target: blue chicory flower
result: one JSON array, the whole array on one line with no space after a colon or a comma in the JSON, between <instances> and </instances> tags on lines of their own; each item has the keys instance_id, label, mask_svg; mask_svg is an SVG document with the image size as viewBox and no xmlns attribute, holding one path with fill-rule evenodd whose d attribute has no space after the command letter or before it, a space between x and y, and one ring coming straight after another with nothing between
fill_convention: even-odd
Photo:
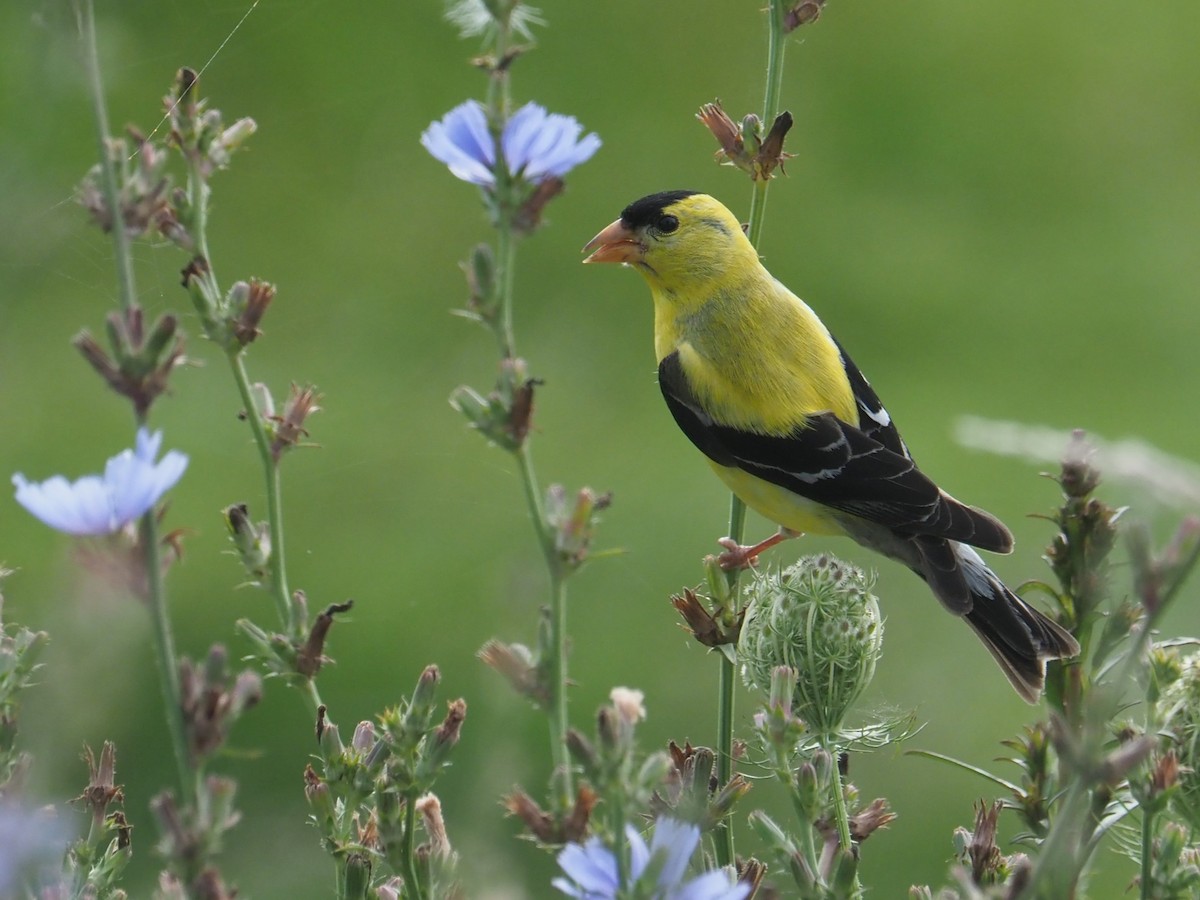
<instances>
[{"instance_id":1,"label":"blue chicory flower","mask_svg":"<svg viewBox=\"0 0 1200 900\"><path fill-rule=\"evenodd\" d=\"M53 866L60 862L68 840L65 829L58 823L34 811L25 809L12 802L0 802L0 897L17 896L18 887L24 878L44 866Z\"/></svg>"},{"instance_id":2,"label":"blue chicory flower","mask_svg":"<svg viewBox=\"0 0 1200 900\"><path fill-rule=\"evenodd\" d=\"M515 112L505 124L500 142L505 163L509 173L535 185L549 178L561 178L573 168L589 159L601 145L600 138L594 133L581 137L582 127L572 116L549 113L537 103L528 103ZM421 136L421 144L458 178L485 187L495 185L496 143L489 129L485 110L478 101L470 100L454 108L439 121L432 123Z\"/></svg>"},{"instance_id":3,"label":"blue chicory flower","mask_svg":"<svg viewBox=\"0 0 1200 900\"><path fill-rule=\"evenodd\" d=\"M582 844L569 843L558 855L557 861L568 878L556 877L551 884L560 891L579 900L616 900L618 892L637 883L654 860L658 862L651 897L655 900L745 900L751 885L732 882L725 870L712 870L684 883L687 867L699 841L701 831L694 825L664 817L658 820L649 847L635 829L627 826L626 834L630 847L630 868L627 886L619 884L616 857L597 836Z\"/></svg>"},{"instance_id":4,"label":"blue chicory flower","mask_svg":"<svg viewBox=\"0 0 1200 900\"><path fill-rule=\"evenodd\" d=\"M155 462L162 440L161 432L150 433L145 427L138 429L135 450L125 450L108 460L103 475L88 475L69 483L63 476L55 476L43 482L29 482L19 472L11 479L16 488L16 500L42 522L60 531L77 536L95 536L114 533L152 509L162 496L180 480L188 464L188 456L178 451L169 451L161 461Z\"/></svg>"}]
</instances>

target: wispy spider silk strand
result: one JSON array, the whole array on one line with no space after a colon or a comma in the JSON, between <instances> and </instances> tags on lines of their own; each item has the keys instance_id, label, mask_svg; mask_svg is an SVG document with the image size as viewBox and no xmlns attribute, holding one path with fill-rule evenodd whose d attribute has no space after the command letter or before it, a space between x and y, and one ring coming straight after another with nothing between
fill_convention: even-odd
<instances>
[{"instance_id":1,"label":"wispy spider silk strand","mask_svg":"<svg viewBox=\"0 0 1200 900\"><path fill-rule=\"evenodd\" d=\"M770 0L768 11L768 42L767 65L762 122L764 128L770 127L779 111L783 77L785 40L784 23L786 4L783 0ZM726 785L732 776L734 713L734 693L736 681L735 663L722 653L719 672L717 725L718 731L717 772L719 785ZM761 240L770 178L754 179L747 236L757 250ZM721 866L732 864L735 859L732 828L726 820L717 826L714 839L717 859ZM730 496L728 536L740 545L745 531L746 505L735 493ZM736 592L740 573L735 569L728 574L729 585L735 590L734 609L737 605Z\"/></svg>"},{"instance_id":2,"label":"wispy spider silk strand","mask_svg":"<svg viewBox=\"0 0 1200 900\"><path fill-rule=\"evenodd\" d=\"M166 719L182 795L190 806L195 802L195 783L189 759L181 701L178 664L167 606L165 582L163 575L158 524L155 511L151 509L144 514L138 526L146 577L147 598L152 620L155 655L166 713ZM93 0L81 0L75 7L97 132L102 184L111 219L110 228L122 310L129 311L136 307L136 289L130 241L122 219L117 175L101 77ZM138 426L145 425L144 414L137 414Z\"/></svg>"}]
</instances>

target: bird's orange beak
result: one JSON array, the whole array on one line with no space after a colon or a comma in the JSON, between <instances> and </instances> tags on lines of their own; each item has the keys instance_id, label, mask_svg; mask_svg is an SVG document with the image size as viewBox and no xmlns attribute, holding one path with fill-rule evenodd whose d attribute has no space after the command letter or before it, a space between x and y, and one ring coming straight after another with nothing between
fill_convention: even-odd
<instances>
[{"instance_id":1,"label":"bird's orange beak","mask_svg":"<svg viewBox=\"0 0 1200 900\"><path fill-rule=\"evenodd\" d=\"M618 219L605 228L583 247L581 252L591 254L582 261L588 263L634 263L642 260L646 249L633 230L626 226L622 220Z\"/></svg>"}]
</instances>

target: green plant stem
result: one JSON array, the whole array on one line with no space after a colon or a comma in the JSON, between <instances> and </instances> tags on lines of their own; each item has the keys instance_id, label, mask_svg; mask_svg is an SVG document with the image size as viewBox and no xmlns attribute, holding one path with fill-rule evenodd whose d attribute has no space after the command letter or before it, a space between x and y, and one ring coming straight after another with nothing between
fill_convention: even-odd
<instances>
[{"instance_id":1,"label":"green plant stem","mask_svg":"<svg viewBox=\"0 0 1200 900\"><path fill-rule=\"evenodd\" d=\"M625 813L623 792L619 789L614 791L609 799L611 806L610 826L612 830L614 845L614 857L616 865L616 884L621 885L627 884L627 874L629 870L629 853L630 849L625 838Z\"/></svg>"},{"instance_id":2,"label":"green plant stem","mask_svg":"<svg viewBox=\"0 0 1200 900\"><path fill-rule=\"evenodd\" d=\"M820 881L820 861L814 838L815 825L810 819L798 793L795 775L790 768L776 769L776 778L787 788L799 827L797 833L800 843L801 855L809 874L814 881Z\"/></svg>"},{"instance_id":3,"label":"green plant stem","mask_svg":"<svg viewBox=\"0 0 1200 900\"><path fill-rule=\"evenodd\" d=\"M299 638L286 575L282 496L280 470L271 450L271 440L254 399L252 385L241 352L231 352L229 356L230 366L264 471L271 550L269 561L270 592L274 599L282 626L289 637Z\"/></svg>"},{"instance_id":4,"label":"green plant stem","mask_svg":"<svg viewBox=\"0 0 1200 900\"><path fill-rule=\"evenodd\" d=\"M543 661L550 693L547 711L549 719L552 758L554 762L560 805L564 811L572 806L574 795L570 755L566 740L569 725L567 687L567 603L565 578L552 531L546 519L536 475L527 443L514 452L519 465L524 494L546 564L550 581L550 613L549 617L551 656Z\"/></svg>"},{"instance_id":5,"label":"green plant stem","mask_svg":"<svg viewBox=\"0 0 1200 900\"><path fill-rule=\"evenodd\" d=\"M549 679L551 687L550 730L552 756L557 774L561 807L564 812L571 809L574 799L573 781L570 754L566 741L569 725L567 686L567 637L566 616L567 612L565 579L559 574L551 572L551 603L550 616L552 655L549 670Z\"/></svg>"},{"instance_id":6,"label":"green plant stem","mask_svg":"<svg viewBox=\"0 0 1200 900\"><path fill-rule=\"evenodd\" d=\"M424 897L426 893L419 879L415 861L416 807L417 796L413 793L406 796L405 813L405 823L402 854L405 871L404 876L408 884L404 896L415 900Z\"/></svg>"},{"instance_id":7,"label":"green plant stem","mask_svg":"<svg viewBox=\"0 0 1200 900\"><path fill-rule=\"evenodd\" d=\"M189 804L194 804L196 795L188 753L185 726L182 713L178 665L167 605L157 521L153 509L143 516L139 525L146 579L147 599L152 621L156 660L166 713L167 725L180 784L181 796ZM110 233L113 243L121 307L127 311L136 307L136 288L130 242L121 213L118 181L102 85L93 0L85 0L75 5L96 124L102 178L106 201L112 218ZM139 426L146 424L139 418Z\"/></svg>"},{"instance_id":8,"label":"green plant stem","mask_svg":"<svg viewBox=\"0 0 1200 900\"><path fill-rule=\"evenodd\" d=\"M718 689L718 707L717 718L718 744L716 759L718 785L723 788L732 778L732 755L734 704L734 690L736 682L735 664L725 654L720 654ZM727 816L716 825L713 836L716 858L720 866L732 865L735 861L734 838L730 820Z\"/></svg>"},{"instance_id":9,"label":"green plant stem","mask_svg":"<svg viewBox=\"0 0 1200 900\"><path fill-rule=\"evenodd\" d=\"M841 776L838 751L836 747L827 748L833 760L832 773L832 786L835 818L836 818L840 842L844 852L849 853L853 852L849 827L848 813L845 801L844 788Z\"/></svg>"},{"instance_id":10,"label":"green plant stem","mask_svg":"<svg viewBox=\"0 0 1200 900\"><path fill-rule=\"evenodd\" d=\"M127 311L136 307L136 293L129 236L124 227L114 153L104 98L93 4L92 0L76 1L77 23L84 51L86 73L90 91L96 128L103 188L107 207L112 218L110 232L113 242L119 289L119 301L123 310Z\"/></svg>"},{"instance_id":11,"label":"green plant stem","mask_svg":"<svg viewBox=\"0 0 1200 900\"><path fill-rule=\"evenodd\" d=\"M515 336L513 324L513 276L515 259L516 237L513 232L512 219L515 212L513 193L514 182L502 152L498 152L494 167L495 187L493 201L498 205L496 221L497 232L497 264L496 291L501 313L499 325L495 330L502 359L515 357ZM498 64L490 74L486 101L490 126L496 148L502 147L501 137L510 102L508 67ZM493 59L499 63L508 51L511 40L510 30L506 21L496 28L491 52Z\"/></svg>"},{"instance_id":12,"label":"green plant stem","mask_svg":"<svg viewBox=\"0 0 1200 900\"><path fill-rule=\"evenodd\" d=\"M1142 900L1149 900L1153 895L1152 873L1153 867L1152 855L1153 851L1154 817L1143 807L1142 811L1141 834L1141 855L1140 866L1139 893Z\"/></svg>"},{"instance_id":13,"label":"green plant stem","mask_svg":"<svg viewBox=\"0 0 1200 900\"><path fill-rule=\"evenodd\" d=\"M166 713L167 724L181 789L181 795L186 805L194 806L196 795L192 767L189 760L182 708L178 666L167 606L156 513L151 510L142 516L139 530L146 576L147 600L152 620L156 659Z\"/></svg>"},{"instance_id":14,"label":"green plant stem","mask_svg":"<svg viewBox=\"0 0 1200 900\"><path fill-rule=\"evenodd\" d=\"M783 19L788 4L782 0L771 0L767 12L769 17L767 67L762 118L762 127L769 130L780 110L786 40L783 28ZM761 240L770 179L755 179L752 195L747 237L757 250Z\"/></svg>"},{"instance_id":15,"label":"green plant stem","mask_svg":"<svg viewBox=\"0 0 1200 900\"><path fill-rule=\"evenodd\" d=\"M569 724L567 689L567 615L566 578L551 529L547 521L529 447L527 442L513 452L519 467L523 490L550 581L549 639L550 657L542 660L549 688L547 711L555 777L551 779L562 811L571 809L574 794L570 756L566 741ZM513 228L513 217L516 212L515 184L502 153L498 153L494 170L497 238L496 255L496 299L501 318L494 328L502 360L516 357L513 311L517 238ZM498 65L492 71L487 94L489 120L497 148L501 146L501 136L510 104L508 66ZM491 52L498 64L508 52L512 36L506 20L496 30Z\"/></svg>"},{"instance_id":16,"label":"green plant stem","mask_svg":"<svg viewBox=\"0 0 1200 900\"><path fill-rule=\"evenodd\" d=\"M334 866L335 882L335 896L340 900L348 900L347 887L344 869L345 863L344 859L337 860Z\"/></svg>"},{"instance_id":17,"label":"green plant stem","mask_svg":"<svg viewBox=\"0 0 1200 900\"><path fill-rule=\"evenodd\" d=\"M495 330L502 359L514 358L516 352L513 319L514 274L517 242L513 234L507 210L498 229L497 244L497 266L496 279L501 313L499 325Z\"/></svg>"},{"instance_id":18,"label":"green plant stem","mask_svg":"<svg viewBox=\"0 0 1200 900\"><path fill-rule=\"evenodd\" d=\"M718 784L723 787L731 780L733 767L733 741L736 674L734 661L724 654L720 654L718 682L717 737L716 763ZM719 865L724 866L732 865L735 861L734 838L730 821L727 817L716 825L713 835L715 853ZM746 506L735 494L731 494L728 533L729 537L740 544L744 534ZM726 575L732 595L730 609L737 609L738 570L732 569ZM724 622L728 627L734 623Z\"/></svg>"},{"instance_id":19,"label":"green plant stem","mask_svg":"<svg viewBox=\"0 0 1200 900\"><path fill-rule=\"evenodd\" d=\"M768 61L762 121L765 128L769 128L778 112L782 87L785 40L782 21L787 5L781 0L771 0L768 10ZM718 681L717 760L718 783L723 787L732 777L732 748L733 742L735 667L733 661L722 653ZM754 180L747 236L755 248L759 246L764 220L769 179ZM735 858L732 828L727 820L717 826L714 836L717 860L721 866L732 864ZM731 495L727 536L740 545L744 536L746 507L739 497ZM733 607L737 607L738 570L732 570L727 576L729 585L734 594Z\"/></svg>"},{"instance_id":20,"label":"green plant stem","mask_svg":"<svg viewBox=\"0 0 1200 900\"><path fill-rule=\"evenodd\" d=\"M1074 888L1095 844L1092 840L1104 809L1091 809L1097 802L1093 784L1089 784L1084 773L1071 770L1067 791L1038 854L1038 860L1023 897L1064 897ZM1124 686L1135 683L1157 622L1168 603L1164 602L1152 613L1143 618L1134 632L1129 646L1119 663L1106 677L1103 684L1093 684L1081 716L1081 723L1071 722L1072 727L1097 734L1104 734L1107 724L1121 707ZM1153 838L1146 829L1152 827L1143 811L1143 879L1146 875L1145 841Z\"/></svg>"}]
</instances>

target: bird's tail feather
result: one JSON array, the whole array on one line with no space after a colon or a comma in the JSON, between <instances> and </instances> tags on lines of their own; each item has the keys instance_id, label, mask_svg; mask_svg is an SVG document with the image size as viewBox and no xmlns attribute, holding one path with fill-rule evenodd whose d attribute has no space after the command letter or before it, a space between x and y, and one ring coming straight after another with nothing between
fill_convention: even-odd
<instances>
[{"instance_id":1,"label":"bird's tail feather","mask_svg":"<svg viewBox=\"0 0 1200 900\"><path fill-rule=\"evenodd\" d=\"M845 532L860 544L904 563L925 580L934 594L948 611L965 619L991 653L1018 694L1029 703L1037 703L1044 687L1046 660L1071 658L1079 653L1079 644L1066 630L1026 603L1006 586L972 547L962 543L925 535L908 536L857 518L847 517L842 523Z\"/></svg>"},{"instance_id":2,"label":"bird's tail feather","mask_svg":"<svg viewBox=\"0 0 1200 900\"><path fill-rule=\"evenodd\" d=\"M1046 660L1071 658L1081 651L1077 642L1066 630L1026 603L1014 593L995 575L974 550L961 544L952 544L960 559L963 574L971 593L971 607L964 617L993 656L1018 694L1029 703L1036 703L1043 691Z\"/></svg>"}]
</instances>

